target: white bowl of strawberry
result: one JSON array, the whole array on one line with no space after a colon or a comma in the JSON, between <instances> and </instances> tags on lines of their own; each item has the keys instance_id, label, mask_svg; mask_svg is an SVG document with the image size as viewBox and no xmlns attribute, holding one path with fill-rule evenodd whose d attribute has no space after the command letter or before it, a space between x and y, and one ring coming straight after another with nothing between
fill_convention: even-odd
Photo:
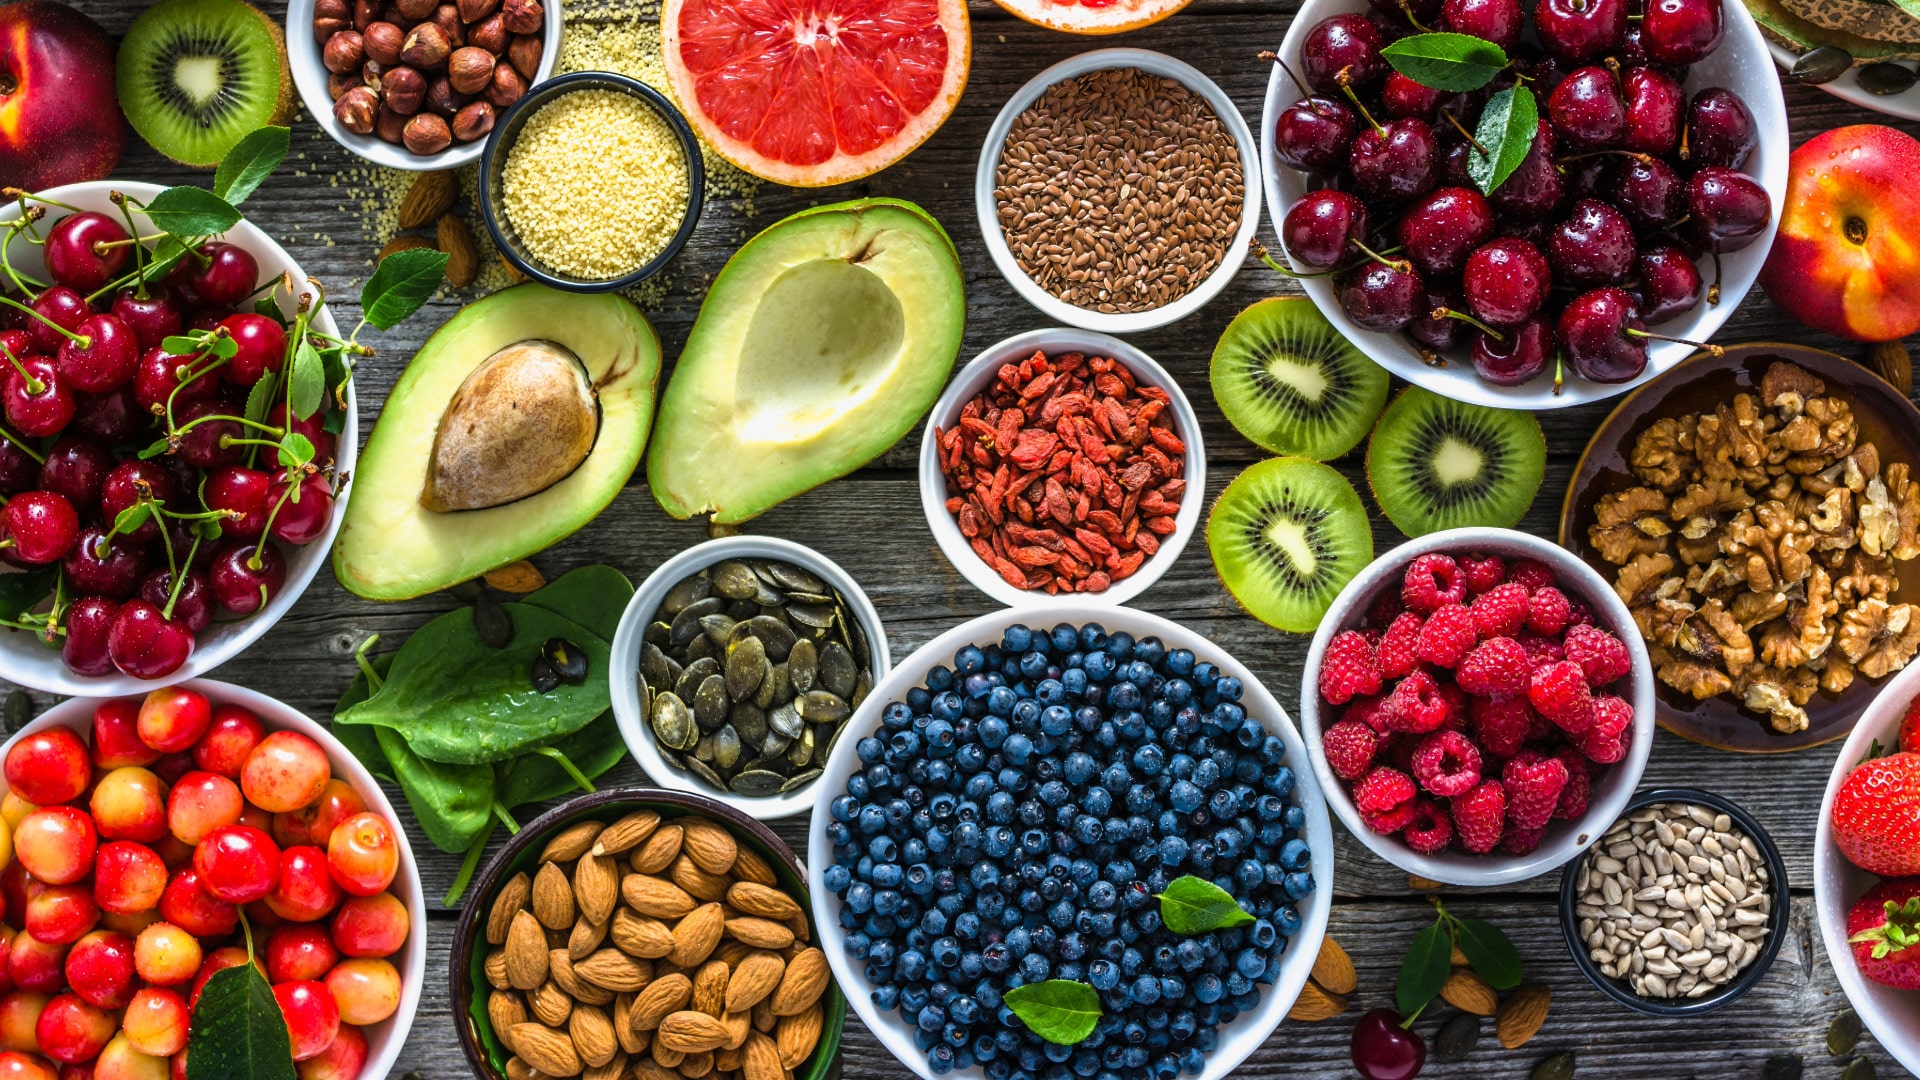
<instances>
[{"instance_id":1,"label":"white bowl of strawberry","mask_svg":"<svg viewBox=\"0 0 1920 1080\"><path fill-rule=\"evenodd\" d=\"M1616 819L1640 780L1654 735L1653 679L1648 657L1629 613L1605 581L1576 557L1541 538L1508 529L1447 530L1410 541L1376 559L1344 589L1315 635L1303 673L1301 724L1321 787L1346 828L1384 860L1423 878L1467 887L1506 884L1549 872L1574 857Z\"/></svg>"},{"instance_id":2,"label":"white bowl of strawberry","mask_svg":"<svg viewBox=\"0 0 1920 1080\"><path fill-rule=\"evenodd\" d=\"M1825 793L1814 849L1816 915L1828 959L1849 1001L1886 1051L1906 1069L1920 1075L1920 665L1911 665L1887 684L1861 717L1838 756Z\"/></svg>"},{"instance_id":3,"label":"white bowl of strawberry","mask_svg":"<svg viewBox=\"0 0 1920 1080\"><path fill-rule=\"evenodd\" d=\"M228 1055L246 1024L246 994L270 994L285 1025L286 1053L300 1080L351 1080L386 1076L400 1050L417 1008L425 968L424 907L416 864L389 802L365 768L318 724L271 698L227 684L198 680L136 698L68 700L30 723L0 748L5 782L0 821L0 1075L26 1080L86 1075L102 1080L183 1080L188 1052ZM259 974L244 972L250 950Z\"/></svg>"}]
</instances>

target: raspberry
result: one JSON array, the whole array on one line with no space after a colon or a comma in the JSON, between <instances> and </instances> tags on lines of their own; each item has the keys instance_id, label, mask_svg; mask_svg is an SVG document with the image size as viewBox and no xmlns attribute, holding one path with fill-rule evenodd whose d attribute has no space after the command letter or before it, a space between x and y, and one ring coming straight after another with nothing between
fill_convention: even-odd
<instances>
[{"instance_id":1,"label":"raspberry","mask_svg":"<svg viewBox=\"0 0 1920 1080\"><path fill-rule=\"evenodd\" d=\"M1554 815L1554 819L1573 820L1582 817L1588 809L1592 786L1589 761L1577 748L1562 745L1553 755L1568 767L1569 781L1562 794Z\"/></svg>"},{"instance_id":2,"label":"raspberry","mask_svg":"<svg viewBox=\"0 0 1920 1080\"><path fill-rule=\"evenodd\" d=\"M1540 589L1555 585L1557 579L1552 569L1537 560L1523 558L1514 561L1510 566L1508 572L1508 580L1519 583L1528 589L1530 594Z\"/></svg>"},{"instance_id":3,"label":"raspberry","mask_svg":"<svg viewBox=\"0 0 1920 1080\"><path fill-rule=\"evenodd\" d=\"M1470 554L1458 559L1470 593L1477 595L1484 593L1507 581L1507 568L1503 560L1496 556L1481 556Z\"/></svg>"},{"instance_id":4,"label":"raspberry","mask_svg":"<svg viewBox=\"0 0 1920 1080\"><path fill-rule=\"evenodd\" d=\"M1421 854L1430 855L1446 849L1451 844L1453 837L1453 825L1445 810L1435 801L1421 797L1414 803L1412 820L1404 829L1403 838L1410 848Z\"/></svg>"},{"instance_id":5,"label":"raspberry","mask_svg":"<svg viewBox=\"0 0 1920 1080\"><path fill-rule=\"evenodd\" d=\"M1363 822L1371 831L1384 835L1390 835L1401 831L1414 821L1416 814L1415 803L1408 801L1385 811L1376 812L1360 811Z\"/></svg>"},{"instance_id":6,"label":"raspberry","mask_svg":"<svg viewBox=\"0 0 1920 1080\"><path fill-rule=\"evenodd\" d=\"M1332 770L1344 780L1356 780L1366 774L1373 761L1379 742L1376 732L1365 723L1350 719L1344 719L1325 731L1322 736L1322 749Z\"/></svg>"},{"instance_id":7,"label":"raspberry","mask_svg":"<svg viewBox=\"0 0 1920 1080\"><path fill-rule=\"evenodd\" d=\"M1420 630L1415 643L1415 654L1421 661L1445 668L1454 668L1478 640L1472 614L1466 606L1457 603L1443 606L1431 614Z\"/></svg>"},{"instance_id":8,"label":"raspberry","mask_svg":"<svg viewBox=\"0 0 1920 1080\"><path fill-rule=\"evenodd\" d=\"M1480 698L1503 700L1524 696L1527 689L1532 665L1525 649L1516 641L1507 637L1493 637L1477 645L1459 664L1455 676L1458 686L1467 693Z\"/></svg>"},{"instance_id":9,"label":"raspberry","mask_svg":"<svg viewBox=\"0 0 1920 1080\"><path fill-rule=\"evenodd\" d=\"M1377 734L1384 734L1389 730L1387 700L1386 695L1355 696L1342 715L1342 720L1359 722L1367 726Z\"/></svg>"},{"instance_id":10,"label":"raspberry","mask_svg":"<svg viewBox=\"0 0 1920 1080\"><path fill-rule=\"evenodd\" d=\"M1383 679L1397 679L1409 674L1418 664L1415 647L1424 619L1414 612L1403 612L1390 623L1382 637L1378 649L1379 665Z\"/></svg>"},{"instance_id":11,"label":"raspberry","mask_svg":"<svg viewBox=\"0 0 1920 1080\"><path fill-rule=\"evenodd\" d=\"M1463 574L1452 558L1442 554L1430 553L1414 559L1406 569L1401 596L1408 607L1419 612L1432 612L1447 604L1460 604L1466 599L1466 587Z\"/></svg>"},{"instance_id":12,"label":"raspberry","mask_svg":"<svg viewBox=\"0 0 1920 1080\"><path fill-rule=\"evenodd\" d=\"M1509 826L1502 838L1499 848L1505 853L1517 856L1524 856L1536 850L1544 837L1545 827L1531 830L1522 830Z\"/></svg>"},{"instance_id":13,"label":"raspberry","mask_svg":"<svg viewBox=\"0 0 1920 1080\"><path fill-rule=\"evenodd\" d=\"M1622 699L1612 696L1601 696L1593 700L1591 724L1575 739L1579 748L1589 759L1602 764L1616 763L1624 757L1631 732L1633 717L1632 707Z\"/></svg>"},{"instance_id":14,"label":"raspberry","mask_svg":"<svg viewBox=\"0 0 1920 1080\"><path fill-rule=\"evenodd\" d=\"M1452 731L1439 731L1424 738L1416 749L1412 762L1412 774L1425 790L1437 796L1448 797L1462 794L1480 782L1481 756L1475 745L1462 734Z\"/></svg>"},{"instance_id":15,"label":"raspberry","mask_svg":"<svg viewBox=\"0 0 1920 1080\"><path fill-rule=\"evenodd\" d=\"M1499 780L1485 780L1465 794L1452 798L1451 814L1461 844L1466 850L1478 854L1490 853L1499 843L1504 829L1507 798Z\"/></svg>"},{"instance_id":16,"label":"raspberry","mask_svg":"<svg viewBox=\"0 0 1920 1080\"><path fill-rule=\"evenodd\" d=\"M1552 638L1544 636L1525 630L1514 639L1527 651L1533 669L1537 669L1566 659L1563 645Z\"/></svg>"},{"instance_id":17,"label":"raspberry","mask_svg":"<svg viewBox=\"0 0 1920 1080\"><path fill-rule=\"evenodd\" d=\"M1363 812L1380 813L1391 810L1404 803L1410 803L1417 795L1417 786L1410 777L1396 769L1386 766L1375 766L1355 785L1352 793L1357 807Z\"/></svg>"},{"instance_id":18,"label":"raspberry","mask_svg":"<svg viewBox=\"0 0 1920 1080\"><path fill-rule=\"evenodd\" d=\"M1530 608L1528 595L1524 587L1514 583L1505 583L1476 597L1470 607L1476 629L1480 638L1510 637L1518 633L1526 622Z\"/></svg>"},{"instance_id":19,"label":"raspberry","mask_svg":"<svg viewBox=\"0 0 1920 1080\"><path fill-rule=\"evenodd\" d=\"M1373 647L1361 633L1350 630L1336 635L1328 645L1322 659L1319 672L1319 691L1324 701L1330 704L1344 704L1356 695L1372 694L1380 690L1381 678L1379 663Z\"/></svg>"},{"instance_id":20,"label":"raspberry","mask_svg":"<svg viewBox=\"0 0 1920 1080\"><path fill-rule=\"evenodd\" d=\"M1452 682L1438 683L1439 694L1447 706L1447 714L1441 729L1465 733L1473 698Z\"/></svg>"},{"instance_id":21,"label":"raspberry","mask_svg":"<svg viewBox=\"0 0 1920 1080\"><path fill-rule=\"evenodd\" d=\"M1501 778L1508 797L1507 813L1510 828L1522 831L1542 830L1550 820L1569 781L1569 772L1565 763L1556 758L1544 756L1535 751L1523 751L1505 764Z\"/></svg>"},{"instance_id":22,"label":"raspberry","mask_svg":"<svg viewBox=\"0 0 1920 1080\"><path fill-rule=\"evenodd\" d=\"M1558 636L1567 625L1571 609L1567 598L1556 587L1546 586L1533 592L1529 599L1529 608L1526 620L1528 628L1542 635Z\"/></svg>"},{"instance_id":23,"label":"raspberry","mask_svg":"<svg viewBox=\"0 0 1920 1080\"><path fill-rule=\"evenodd\" d=\"M1368 624L1375 627L1384 627L1389 625L1402 613L1406 610L1405 604L1397 590L1387 589L1379 593L1369 606L1367 616Z\"/></svg>"},{"instance_id":24,"label":"raspberry","mask_svg":"<svg viewBox=\"0 0 1920 1080\"><path fill-rule=\"evenodd\" d=\"M1590 607L1584 602L1570 599L1567 626L1582 625L1595 625L1595 621Z\"/></svg>"},{"instance_id":25,"label":"raspberry","mask_svg":"<svg viewBox=\"0 0 1920 1080\"><path fill-rule=\"evenodd\" d=\"M1489 755L1498 758L1512 757L1532 735L1537 717L1523 696L1504 701L1478 700L1473 703L1471 715L1473 732Z\"/></svg>"},{"instance_id":26,"label":"raspberry","mask_svg":"<svg viewBox=\"0 0 1920 1080\"><path fill-rule=\"evenodd\" d=\"M1414 734L1424 734L1438 729L1446 723L1450 709L1447 699L1440 694L1439 686L1433 676L1424 670L1417 670L1401 680L1387 699L1387 724L1391 730Z\"/></svg>"},{"instance_id":27,"label":"raspberry","mask_svg":"<svg viewBox=\"0 0 1920 1080\"><path fill-rule=\"evenodd\" d=\"M1566 658L1580 665L1591 687L1604 687L1627 675L1632 668L1627 648L1621 640L1609 632L1589 625L1575 625L1568 629L1563 642Z\"/></svg>"},{"instance_id":28,"label":"raspberry","mask_svg":"<svg viewBox=\"0 0 1920 1080\"><path fill-rule=\"evenodd\" d=\"M1592 718L1592 697L1581 666L1571 661L1561 661L1539 669L1533 673L1527 692L1528 700L1535 710L1570 734L1578 734L1586 729Z\"/></svg>"}]
</instances>

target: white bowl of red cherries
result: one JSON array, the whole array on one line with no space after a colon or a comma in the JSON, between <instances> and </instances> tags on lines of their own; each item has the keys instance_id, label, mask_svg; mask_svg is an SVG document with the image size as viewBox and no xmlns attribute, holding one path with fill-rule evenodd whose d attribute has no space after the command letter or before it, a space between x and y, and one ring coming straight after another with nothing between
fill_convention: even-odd
<instances>
[{"instance_id":1,"label":"white bowl of red cherries","mask_svg":"<svg viewBox=\"0 0 1920 1080\"><path fill-rule=\"evenodd\" d=\"M163 188L116 180L60 187L0 206L7 260L0 274L0 577L0 667L8 679L48 692L78 695L124 694L210 670L245 648L285 613L326 560L357 449L354 398L345 363L319 352L335 349L339 332L319 289L266 233L243 220L210 237L145 289L129 279L169 250L156 221L113 196L150 204ZM14 227L25 214L36 219L30 229ZM315 355L294 356L305 343Z\"/></svg>"},{"instance_id":2,"label":"white bowl of red cherries","mask_svg":"<svg viewBox=\"0 0 1920 1080\"><path fill-rule=\"evenodd\" d=\"M1763 39L1744 6L1732 0L1540 0L1373 0L1309 0L1291 26L1270 79L1262 128L1269 202L1288 258L1311 298L1344 333L1389 371L1450 397L1498 407L1549 409L1606 398L1680 360L1719 328L1752 285L1770 245L1785 191L1789 145L1783 98Z\"/></svg>"}]
</instances>

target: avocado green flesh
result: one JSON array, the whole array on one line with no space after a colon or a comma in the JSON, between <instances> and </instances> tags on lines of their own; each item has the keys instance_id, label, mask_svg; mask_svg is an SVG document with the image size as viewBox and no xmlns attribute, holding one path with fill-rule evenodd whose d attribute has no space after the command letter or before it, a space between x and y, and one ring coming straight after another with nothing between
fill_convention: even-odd
<instances>
[{"instance_id":1,"label":"avocado green flesh","mask_svg":"<svg viewBox=\"0 0 1920 1080\"><path fill-rule=\"evenodd\" d=\"M397 381L359 459L353 487L333 555L334 574L349 591L368 599L399 600L442 589L546 548L574 532L606 507L630 478L647 443L661 359L658 337L640 310L618 295L565 293L536 284L525 284L493 294L462 309L430 338ZM465 377L502 347L528 338L557 341L578 356L597 391L600 419L597 437L586 459L569 475L541 491L505 505L476 510L432 512L420 504L440 419Z\"/></svg>"},{"instance_id":2,"label":"avocado green flesh","mask_svg":"<svg viewBox=\"0 0 1920 1080\"><path fill-rule=\"evenodd\" d=\"M959 348L965 315L964 283L952 243L937 223L912 204L889 200L863 200L809 210L772 225L737 252L713 283L664 395L657 434L648 461L648 480L661 507L678 519L708 512L720 523L742 522L803 491L861 467L911 430L944 386Z\"/></svg>"}]
</instances>

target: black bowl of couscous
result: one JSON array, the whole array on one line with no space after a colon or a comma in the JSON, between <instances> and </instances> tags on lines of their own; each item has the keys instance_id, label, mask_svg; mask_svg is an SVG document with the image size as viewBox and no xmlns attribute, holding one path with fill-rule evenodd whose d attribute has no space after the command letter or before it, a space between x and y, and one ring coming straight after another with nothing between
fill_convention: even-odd
<instances>
[{"instance_id":1,"label":"black bowl of couscous","mask_svg":"<svg viewBox=\"0 0 1920 1080\"><path fill-rule=\"evenodd\" d=\"M698 141L679 109L663 95L643 82L609 72L580 72L538 84L503 115L488 139L479 169L480 204L486 226L506 260L530 278L563 291L596 292L629 288L655 275L685 246L703 206L704 171Z\"/></svg>"}]
</instances>

